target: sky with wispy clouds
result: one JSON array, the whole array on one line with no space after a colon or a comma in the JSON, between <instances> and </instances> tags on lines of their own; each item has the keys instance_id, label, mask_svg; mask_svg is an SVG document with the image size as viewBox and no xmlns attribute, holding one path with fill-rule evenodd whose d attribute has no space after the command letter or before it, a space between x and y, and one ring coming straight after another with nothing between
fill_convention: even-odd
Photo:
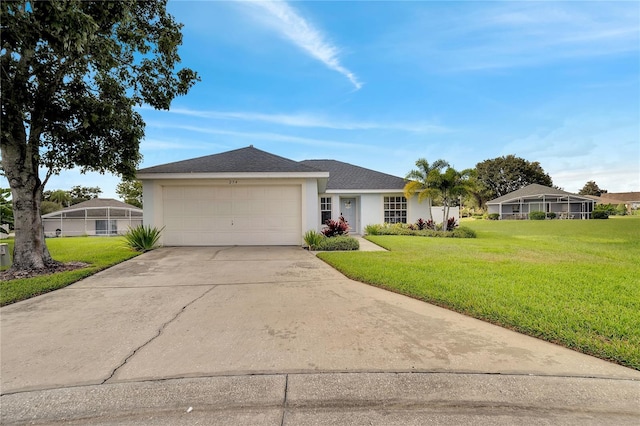
<instances>
[{"instance_id":1,"label":"sky with wispy clouds","mask_svg":"<svg viewBox=\"0 0 640 426\"><path fill-rule=\"evenodd\" d=\"M169 112L139 109L146 122L146 136L141 146L144 167L251 146L295 160L334 159L404 177L419 158L444 159L458 169L473 167L483 160L511 154L539 163L558 186L575 193L590 179L611 192L640 191L640 3L633 1L500 2L466 1L362 1L340 2L314 1L169 1L169 10L183 26L182 64L198 71L202 79L187 96L175 99ZM80 175L73 171L51 179L48 187L67 189L76 184L101 186L105 196L115 196L116 176Z\"/></svg>"}]
</instances>

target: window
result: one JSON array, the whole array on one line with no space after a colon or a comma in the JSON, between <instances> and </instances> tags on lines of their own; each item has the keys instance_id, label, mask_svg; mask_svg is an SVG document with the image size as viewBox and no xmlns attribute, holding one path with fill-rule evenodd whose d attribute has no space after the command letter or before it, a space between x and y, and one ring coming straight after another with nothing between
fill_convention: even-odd
<instances>
[{"instance_id":1,"label":"window","mask_svg":"<svg viewBox=\"0 0 640 426\"><path fill-rule=\"evenodd\" d=\"M95 220L96 231L96 235L113 235L117 234L117 220Z\"/></svg>"},{"instance_id":2,"label":"window","mask_svg":"<svg viewBox=\"0 0 640 426\"><path fill-rule=\"evenodd\" d=\"M331 197L321 197L320 200L321 220L321 224L325 224L327 220L331 220L331 212L332 208L331 203Z\"/></svg>"},{"instance_id":3,"label":"window","mask_svg":"<svg viewBox=\"0 0 640 426\"><path fill-rule=\"evenodd\" d=\"M389 223L407 223L407 199L403 196L391 196L389 197L384 197L384 222Z\"/></svg>"}]
</instances>

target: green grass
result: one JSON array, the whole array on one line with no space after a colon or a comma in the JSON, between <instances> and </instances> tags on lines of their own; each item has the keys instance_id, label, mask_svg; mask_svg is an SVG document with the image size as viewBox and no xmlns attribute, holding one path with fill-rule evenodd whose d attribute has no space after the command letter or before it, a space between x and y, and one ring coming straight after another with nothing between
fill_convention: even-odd
<instances>
[{"instance_id":1,"label":"green grass","mask_svg":"<svg viewBox=\"0 0 640 426\"><path fill-rule=\"evenodd\" d=\"M370 236L370 240L392 251L389 252L319 253L319 257L351 278L404 294L614 362L640 370L640 217L627 217L606 220L576 221L467 221L463 224L477 231L478 237L474 239L423 238L406 236Z\"/></svg>"},{"instance_id":2,"label":"green grass","mask_svg":"<svg viewBox=\"0 0 640 426\"><path fill-rule=\"evenodd\" d=\"M63 238L47 239L47 245L52 256L56 260L63 262L82 262L90 264L90 267L38 277L11 280L0 282L0 307L9 304L64 287L99 271L131 258L139 254L127 247L124 238L120 237L71 237ZM13 248L13 239L1 241L9 243L10 253Z\"/></svg>"}]
</instances>

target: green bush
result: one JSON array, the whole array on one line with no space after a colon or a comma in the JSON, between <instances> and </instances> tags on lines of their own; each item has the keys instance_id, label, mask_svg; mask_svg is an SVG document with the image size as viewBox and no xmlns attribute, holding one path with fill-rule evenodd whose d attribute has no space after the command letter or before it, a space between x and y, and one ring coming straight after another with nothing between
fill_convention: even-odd
<instances>
[{"instance_id":1,"label":"green bush","mask_svg":"<svg viewBox=\"0 0 640 426\"><path fill-rule=\"evenodd\" d=\"M556 213L554 212L550 212L546 214L549 219L555 219L556 217Z\"/></svg>"},{"instance_id":2,"label":"green bush","mask_svg":"<svg viewBox=\"0 0 640 426\"><path fill-rule=\"evenodd\" d=\"M340 251L359 250L359 244L358 240L352 237L346 236L334 236L336 237L323 238L317 246L317 250L322 251Z\"/></svg>"},{"instance_id":3,"label":"green bush","mask_svg":"<svg viewBox=\"0 0 640 426\"><path fill-rule=\"evenodd\" d=\"M490 220L498 220L500 218L500 214L498 213L490 213L492 214L488 214L487 219Z\"/></svg>"},{"instance_id":4,"label":"green bush","mask_svg":"<svg viewBox=\"0 0 640 426\"><path fill-rule=\"evenodd\" d=\"M460 226L452 231L453 237L458 238L476 238L476 232L472 229L464 226Z\"/></svg>"},{"instance_id":5,"label":"green bush","mask_svg":"<svg viewBox=\"0 0 640 426\"><path fill-rule=\"evenodd\" d=\"M611 204L597 204L594 208L594 214L597 210L597 212L603 212L607 214L607 216L617 215L616 214L616 207Z\"/></svg>"},{"instance_id":6,"label":"green bush","mask_svg":"<svg viewBox=\"0 0 640 426\"><path fill-rule=\"evenodd\" d=\"M145 252L155 248L160 237L161 233L164 228L159 229L155 227L139 225L136 227L130 228L124 236L127 246L136 251Z\"/></svg>"},{"instance_id":7,"label":"green bush","mask_svg":"<svg viewBox=\"0 0 640 426\"><path fill-rule=\"evenodd\" d=\"M545 212L539 211L534 211L529 213L529 219L532 220L545 220L546 216Z\"/></svg>"},{"instance_id":8,"label":"green bush","mask_svg":"<svg viewBox=\"0 0 640 426\"><path fill-rule=\"evenodd\" d=\"M606 211L600 210L594 210L592 214L593 219L608 219L609 215Z\"/></svg>"},{"instance_id":9,"label":"green bush","mask_svg":"<svg viewBox=\"0 0 640 426\"><path fill-rule=\"evenodd\" d=\"M410 225L401 223L391 224L386 223L381 225L368 225L365 229L369 235L387 235L410 236L435 237L448 238L476 238L475 232L468 228L462 227L462 231L455 232L461 228L457 228L452 231L441 231L441 224L438 230L430 229L417 229L417 226L410 227Z\"/></svg>"},{"instance_id":10,"label":"green bush","mask_svg":"<svg viewBox=\"0 0 640 426\"><path fill-rule=\"evenodd\" d=\"M308 246L310 250L316 250L319 245L324 238L325 238L324 235L314 230L310 230L305 233L303 239L304 237L305 244Z\"/></svg>"}]
</instances>

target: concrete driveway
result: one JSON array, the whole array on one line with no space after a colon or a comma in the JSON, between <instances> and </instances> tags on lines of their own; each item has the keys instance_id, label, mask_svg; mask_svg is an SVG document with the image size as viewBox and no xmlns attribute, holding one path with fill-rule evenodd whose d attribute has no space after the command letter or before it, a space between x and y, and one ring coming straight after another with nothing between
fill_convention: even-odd
<instances>
[{"instance_id":1,"label":"concrete driveway","mask_svg":"<svg viewBox=\"0 0 640 426\"><path fill-rule=\"evenodd\" d=\"M637 423L640 413L640 372L616 365L380 289L351 281L306 251L293 247L209 247L201 248L164 248L147 253L61 290L0 309L2 424L59 421L100 424L132 423L147 424L423 424L428 421L441 424L510 424L514 423L557 424Z\"/></svg>"}]
</instances>

